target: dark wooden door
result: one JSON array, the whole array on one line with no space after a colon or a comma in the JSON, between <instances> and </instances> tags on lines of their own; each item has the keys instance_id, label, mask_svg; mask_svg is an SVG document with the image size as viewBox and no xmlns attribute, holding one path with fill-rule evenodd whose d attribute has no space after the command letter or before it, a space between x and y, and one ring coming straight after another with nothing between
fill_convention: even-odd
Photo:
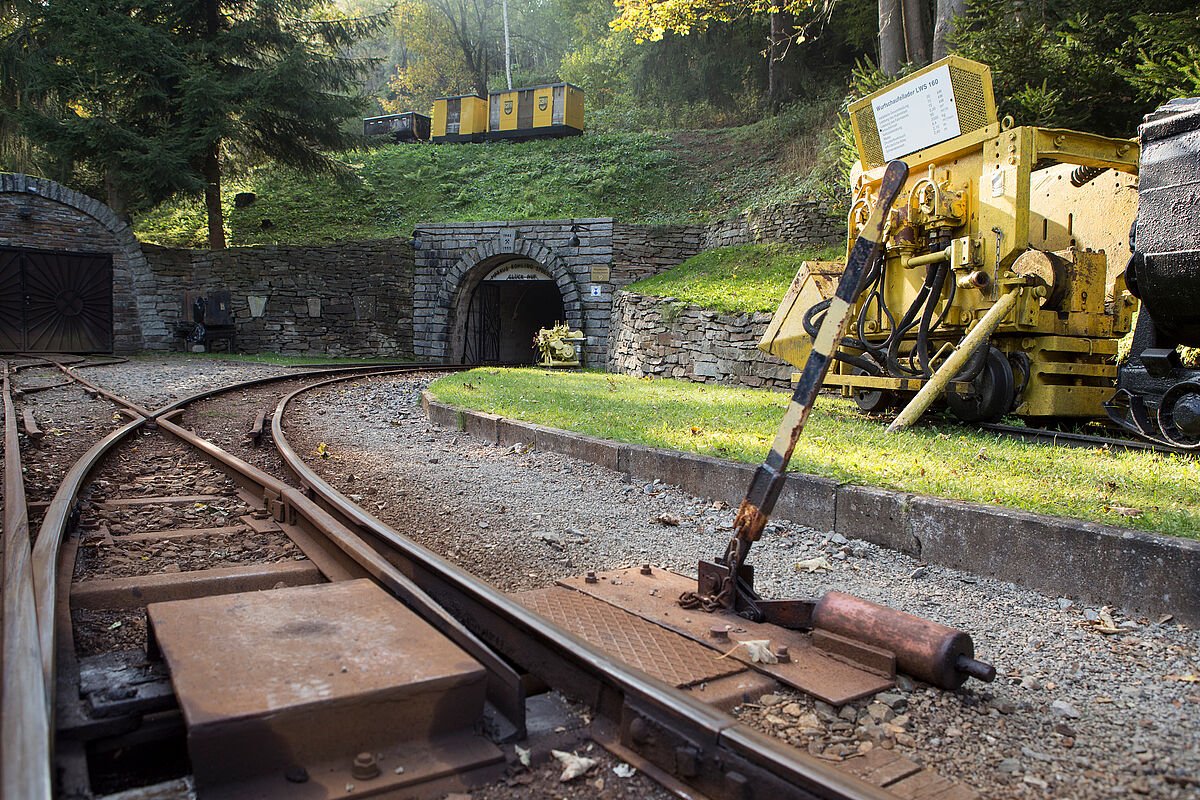
<instances>
[{"instance_id":1,"label":"dark wooden door","mask_svg":"<svg viewBox=\"0 0 1200 800\"><path fill-rule=\"evenodd\" d=\"M72 353L107 352L112 351L112 258L107 255L7 249L0 251L0 349L11 351Z\"/></svg>"},{"instance_id":2,"label":"dark wooden door","mask_svg":"<svg viewBox=\"0 0 1200 800\"><path fill-rule=\"evenodd\" d=\"M0 250L0 351L18 351L24 349L24 302L21 275L21 264L18 252L10 250Z\"/></svg>"}]
</instances>

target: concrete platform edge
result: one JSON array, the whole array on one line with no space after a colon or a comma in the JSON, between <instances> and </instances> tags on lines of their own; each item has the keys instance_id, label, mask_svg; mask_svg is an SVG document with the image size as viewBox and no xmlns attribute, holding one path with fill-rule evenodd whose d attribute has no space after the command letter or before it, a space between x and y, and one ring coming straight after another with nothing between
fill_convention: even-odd
<instances>
[{"instance_id":1,"label":"concrete platform edge","mask_svg":"<svg viewBox=\"0 0 1200 800\"><path fill-rule=\"evenodd\" d=\"M1106 604L1153 617L1168 613L1187 625L1200 625L1200 541L1009 509L838 482L810 475L790 474L774 515L821 530L860 539L907 554L923 561L1007 581L1047 593L1070 597L1091 604ZM437 425L466 431L497 444L528 443L623 472L638 480L661 480L698 496L737 505L743 498L755 466L698 455L609 441L446 405L424 392L422 402L429 420Z\"/></svg>"}]
</instances>

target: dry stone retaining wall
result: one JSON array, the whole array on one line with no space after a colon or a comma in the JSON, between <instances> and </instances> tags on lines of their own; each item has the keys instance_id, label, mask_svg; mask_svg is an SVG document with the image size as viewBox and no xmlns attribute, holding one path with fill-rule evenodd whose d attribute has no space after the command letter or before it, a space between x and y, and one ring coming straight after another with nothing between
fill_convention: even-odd
<instances>
[{"instance_id":1,"label":"dry stone retaining wall","mask_svg":"<svg viewBox=\"0 0 1200 800\"><path fill-rule=\"evenodd\" d=\"M629 292L619 292L615 303L608 361L610 371L637 376L670 377L709 383L725 383L759 387L789 389L793 367L755 347L771 318L771 314L725 314L684 305L668 298L651 297Z\"/></svg>"},{"instance_id":2,"label":"dry stone retaining wall","mask_svg":"<svg viewBox=\"0 0 1200 800\"><path fill-rule=\"evenodd\" d=\"M799 246L818 245L839 245L846 241L846 221L844 215L833 213L826 202L815 198L810 198L789 205L750 211L709 225L704 236L704 249L761 242L783 242Z\"/></svg>"},{"instance_id":3,"label":"dry stone retaining wall","mask_svg":"<svg viewBox=\"0 0 1200 800\"><path fill-rule=\"evenodd\" d=\"M344 243L328 246L231 248L223 251L175 250L148 245L143 247L155 281L146 299L173 335L176 347L183 342L176 332L186 328L190 318L185 316L184 297L186 291L229 290L236 329L236 348L243 352L269 352L287 355L375 356L406 357L413 356L413 259L411 242L405 238L377 241Z\"/></svg>"}]
</instances>

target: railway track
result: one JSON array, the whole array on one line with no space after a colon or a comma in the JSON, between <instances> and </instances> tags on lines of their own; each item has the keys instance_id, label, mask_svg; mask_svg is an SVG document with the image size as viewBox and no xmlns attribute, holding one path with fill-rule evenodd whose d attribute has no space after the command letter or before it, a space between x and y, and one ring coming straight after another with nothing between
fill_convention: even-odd
<instances>
[{"instance_id":1,"label":"railway track","mask_svg":"<svg viewBox=\"0 0 1200 800\"><path fill-rule=\"evenodd\" d=\"M1022 441L1058 446L1094 449L1146 451L1179 455L1194 455L1194 451L1187 450L1149 441L1124 438L1101 436L1061 430L1038 428L1030 428L994 423L996 424L978 424L979 429Z\"/></svg>"},{"instance_id":2,"label":"railway track","mask_svg":"<svg viewBox=\"0 0 1200 800\"><path fill-rule=\"evenodd\" d=\"M37 419L18 411L10 369L5 366L4 746L0 777L4 798L91 797L158 782L162 797L187 796L193 781L203 797L439 796L501 774L516 742L546 748L539 699L548 687L587 706L587 736L679 796L861 798L915 797L966 798L975 794L885 749L835 766L747 728L705 698L734 698L774 685L778 676L741 662L717 662L709 649L630 617L580 591L560 587L506 596L384 524L331 488L287 442L287 406L299 395L338 381L429 371L423 367L331 371L258 379L147 410L95 385L64 363L54 369L119 412L57 481L52 497L23 498L20 432L35 463ZM598 631L578 623L583 614L598 614L613 627ZM663 649L663 658L638 660L634 651L649 644ZM625 581L672 579L645 571ZM39 520L30 546L28 507Z\"/></svg>"}]
</instances>

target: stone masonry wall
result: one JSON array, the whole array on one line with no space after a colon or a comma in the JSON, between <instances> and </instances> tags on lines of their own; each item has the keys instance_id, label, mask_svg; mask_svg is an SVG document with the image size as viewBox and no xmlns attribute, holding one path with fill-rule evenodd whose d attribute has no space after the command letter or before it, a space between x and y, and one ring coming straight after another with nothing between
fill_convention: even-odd
<instances>
[{"instance_id":1,"label":"stone masonry wall","mask_svg":"<svg viewBox=\"0 0 1200 800\"><path fill-rule=\"evenodd\" d=\"M701 252L705 247L706 228L699 226L657 226L616 223L613 227L613 250L612 277L614 286L618 288L662 272Z\"/></svg>"},{"instance_id":2,"label":"stone masonry wall","mask_svg":"<svg viewBox=\"0 0 1200 800\"><path fill-rule=\"evenodd\" d=\"M784 242L799 246L844 244L846 237L846 222L844 214L832 214L826 201L810 198L788 205L762 210L753 210L710 224L704 234L704 249L759 242Z\"/></svg>"},{"instance_id":3,"label":"stone masonry wall","mask_svg":"<svg viewBox=\"0 0 1200 800\"><path fill-rule=\"evenodd\" d=\"M224 251L176 250L147 245L143 247L155 281L149 302L174 336L175 347L183 344L178 332L187 329L191 317L185 316L184 297L186 291L230 290L236 329L236 348L243 352L268 352L286 355L377 356L412 357L413 349L412 329L413 259L411 243L405 238L376 241L343 243L329 246L231 248Z\"/></svg>"},{"instance_id":4,"label":"stone masonry wall","mask_svg":"<svg viewBox=\"0 0 1200 800\"><path fill-rule=\"evenodd\" d=\"M670 377L702 382L788 389L793 368L784 362L757 349L757 344L771 318L771 314L725 314L685 305L672 300L622 291L618 293L614 306L608 361L610 371L636 376Z\"/></svg>"},{"instance_id":5,"label":"stone masonry wall","mask_svg":"<svg viewBox=\"0 0 1200 800\"><path fill-rule=\"evenodd\" d=\"M793 367L755 347L771 318L771 314L724 314L685 305L674 300L621 291L614 298L607 362L609 371L640 376L648 375L753 386L789 389ZM701 251L719 247L764 242L787 242L798 246L841 244L845 236L845 221L831 215L823 202L813 199L766 211L750 211L703 227L662 227L622 225L614 226L614 285L621 286L657 274Z\"/></svg>"}]
</instances>

